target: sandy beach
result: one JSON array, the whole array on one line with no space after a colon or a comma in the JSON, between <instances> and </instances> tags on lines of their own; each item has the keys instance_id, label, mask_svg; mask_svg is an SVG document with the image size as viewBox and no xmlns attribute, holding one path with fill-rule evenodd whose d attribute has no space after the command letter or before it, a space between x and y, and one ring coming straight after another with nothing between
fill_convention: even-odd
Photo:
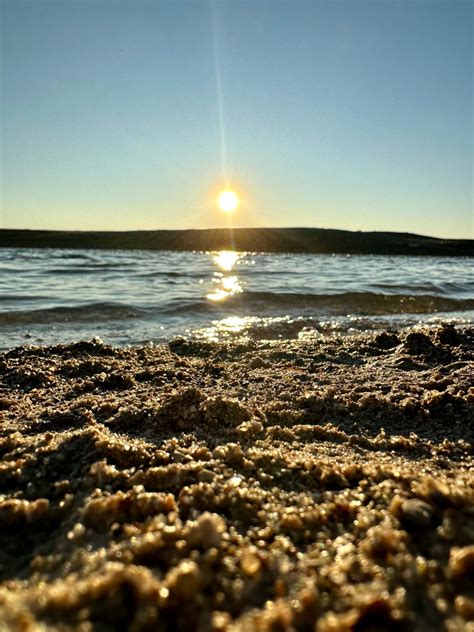
<instances>
[{"instance_id":1,"label":"sandy beach","mask_svg":"<svg viewBox=\"0 0 474 632\"><path fill-rule=\"evenodd\" d=\"M167 346L113 348L97 340L69 345L18 348L0 355L0 543L0 630L152 630L277 631L474 630L474 329L445 326L305 341L282 341L223 344L175 340Z\"/></svg>"}]
</instances>

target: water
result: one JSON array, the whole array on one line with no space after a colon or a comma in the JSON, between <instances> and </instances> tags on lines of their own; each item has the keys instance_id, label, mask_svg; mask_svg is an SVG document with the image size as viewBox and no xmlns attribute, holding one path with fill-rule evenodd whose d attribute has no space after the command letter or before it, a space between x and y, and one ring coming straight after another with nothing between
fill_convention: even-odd
<instances>
[{"instance_id":1,"label":"water","mask_svg":"<svg viewBox=\"0 0 474 632\"><path fill-rule=\"evenodd\" d=\"M5 349L24 344L50 344L97 337L117 345L165 341L178 335L216 340L235 338L273 339L278 338L306 338L385 328L395 329L420 323L444 321L474 324L474 277L472 259L426 257L262 254L225 252L219 253L29 249L0 249L0 348Z\"/></svg>"}]
</instances>

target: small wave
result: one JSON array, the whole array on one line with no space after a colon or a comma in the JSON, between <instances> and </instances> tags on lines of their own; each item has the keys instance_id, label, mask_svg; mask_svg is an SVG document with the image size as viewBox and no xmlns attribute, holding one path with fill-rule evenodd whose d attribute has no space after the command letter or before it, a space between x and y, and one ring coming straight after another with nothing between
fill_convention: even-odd
<instances>
[{"instance_id":1,"label":"small wave","mask_svg":"<svg viewBox=\"0 0 474 632\"><path fill-rule=\"evenodd\" d=\"M277 294L265 292L249 292L230 298L231 301L248 301L255 304L267 305L275 307L327 309L331 312L344 314L350 312L369 314L402 313L427 313L443 311L460 311L474 309L474 299L455 299L433 295L392 294L392 295L369 292L349 292L337 294L299 294L285 293Z\"/></svg>"},{"instance_id":2,"label":"small wave","mask_svg":"<svg viewBox=\"0 0 474 632\"><path fill-rule=\"evenodd\" d=\"M140 318L145 315L145 310L120 304L110 303L93 303L91 304L76 306L60 306L47 309L15 311L0 313L0 325L39 324L73 322L102 322L114 320L120 320Z\"/></svg>"},{"instance_id":3,"label":"small wave","mask_svg":"<svg viewBox=\"0 0 474 632\"><path fill-rule=\"evenodd\" d=\"M94 251L84 250L79 251L66 249L52 250L48 249L47 253L49 257L57 259L71 259L84 260L97 261L98 257Z\"/></svg>"},{"instance_id":4,"label":"small wave","mask_svg":"<svg viewBox=\"0 0 474 632\"><path fill-rule=\"evenodd\" d=\"M143 278L177 278L181 279L194 278L200 278L206 275L206 272L200 271L199 270L195 272L187 270L182 272L178 271L171 271L151 270L153 271L140 272L135 274L136 277Z\"/></svg>"},{"instance_id":5,"label":"small wave","mask_svg":"<svg viewBox=\"0 0 474 632\"><path fill-rule=\"evenodd\" d=\"M180 314L188 311L193 312L213 312L223 310L227 311L231 308L244 313L279 313L283 311L324 313L337 315L356 314L378 315L387 314L426 314L440 312L465 311L474 309L474 299L457 299L433 295L394 294L390 295L367 292L350 292L334 294L282 293L246 291L228 298L221 302L212 303L205 299L194 301L184 299L175 301L174 305L168 305L162 312Z\"/></svg>"},{"instance_id":6,"label":"small wave","mask_svg":"<svg viewBox=\"0 0 474 632\"><path fill-rule=\"evenodd\" d=\"M385 293L386 292L390 293L395 289L402 292L412 293L406 295L431 295L432 291L445 296L459 296L463 294L471 294L474 289L474 283L470 283L465 281L463 283L447 282L429 283L418 283L410 285L408 284L404 285L397 283L374 283L372 287Z\"/></svg>"},{"instance_id":7,"label":"small wave","mask_svg":"<svg viewBox=\"0 0 474 632\"><path fill-rule=\"evenodd\" d=\"M22 295L16 294L0 294L0 303L12 303L23 302L21 303L34 302L40 300L47 301L51 300L51 297L44 295L36 295L33 297L29 294Z\"/></svg>"},{"instance_id":8,"label":"small wave","mask_svg":"<svg viewBox=\"0 0 474 632\"><path fill-rule=\"evenodd\" d=\"M46 275L52 274L81 275L87 273L98 273L103 271L110 272L108 271L125 272L129 273L123 269L131 264L122 264L118 265L115 263L99 263L101 264L85 265L78 267L51 268L42 270L42 273Z\"/></svg>"}]
</instances>

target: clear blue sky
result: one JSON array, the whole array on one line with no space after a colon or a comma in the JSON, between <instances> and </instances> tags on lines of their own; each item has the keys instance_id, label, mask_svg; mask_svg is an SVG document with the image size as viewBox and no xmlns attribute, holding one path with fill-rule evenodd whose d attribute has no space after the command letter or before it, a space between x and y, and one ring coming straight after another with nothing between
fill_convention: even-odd
<instances>
[{"instance_id":1,"label":"clear blue sky","mask_svg":"<svg viewBox=\"0 0 474 632\"><path fill-rule=\"evenodd\" d=\"M214 3L214 32L211 1L108 0L2 0L1 114L1 221L3 227L118 230L220 226L224 220L215 207L214 196L223 183L215 52L221 81L222 108L229 177L244 201L233 219L235 225L336 227L357 230L395 230L449 237L473 237L472 1L468 0L338 0L326 1L272 0L224 1Z\"/></svg>"}]
</instances>

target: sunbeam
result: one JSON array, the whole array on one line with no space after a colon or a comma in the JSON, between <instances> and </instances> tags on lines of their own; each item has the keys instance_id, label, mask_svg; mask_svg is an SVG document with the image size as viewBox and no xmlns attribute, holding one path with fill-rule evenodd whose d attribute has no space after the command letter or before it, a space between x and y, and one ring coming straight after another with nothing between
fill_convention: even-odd
<instances>
[{"instance_id":1,"label":"sunbeam","mask_svg":"<svg viewBox=\"0 0 474 632\"><path fill-rule=\"evenodd\" d=\"M221 76L220 58L219 51L217 33L217 24L215 0L211 0L212 32L214 66L215 74L216 98L217 104L220 140L222 177L227 184L229 180L228 176L227 161L227 149L225 127L224 111L223 96Z\"/></svg>"}]
</instances>

